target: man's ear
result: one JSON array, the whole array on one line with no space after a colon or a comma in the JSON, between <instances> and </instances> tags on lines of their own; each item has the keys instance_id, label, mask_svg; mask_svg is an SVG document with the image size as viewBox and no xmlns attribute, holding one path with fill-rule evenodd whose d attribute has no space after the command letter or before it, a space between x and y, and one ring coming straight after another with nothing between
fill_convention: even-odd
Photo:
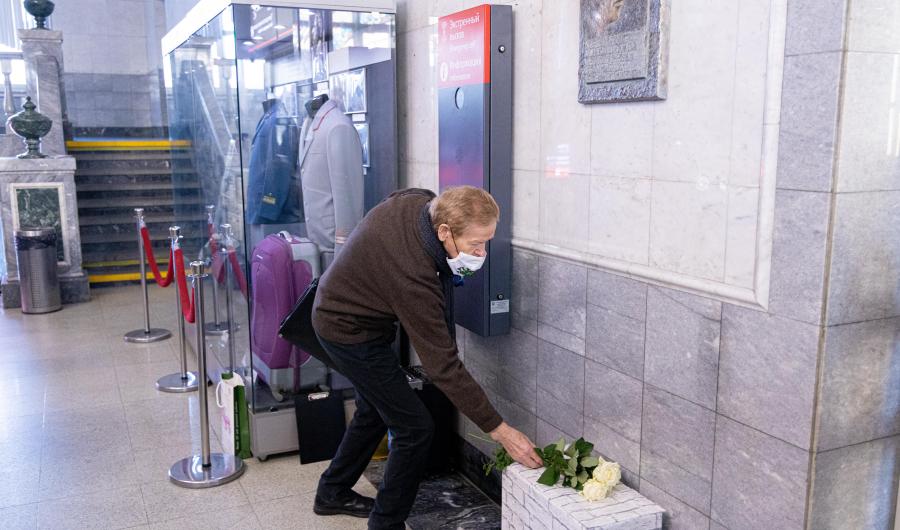
<instances>
[{"instance_id":1,"label":"man's ear","mask_svg":"<svg viewBox=\"0 0 900 530\"><path fill-rule=\"evenodd\" d=\"M440 241L443 242L447 240L451 236L451 231L449 225L442 223L438 228L437 234Z\"/></svg>"}]
</instances>

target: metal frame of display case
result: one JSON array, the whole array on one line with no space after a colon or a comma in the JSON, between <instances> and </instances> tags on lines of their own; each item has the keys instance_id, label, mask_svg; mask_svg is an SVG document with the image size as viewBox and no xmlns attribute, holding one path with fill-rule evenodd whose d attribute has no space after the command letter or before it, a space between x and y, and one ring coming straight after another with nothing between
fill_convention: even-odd
<instances>
[{"instance_id":1,"label":"metal frame of display case","mask_svg":"<svg viewBox=\"0 0 900 530\"><path fill-rule=\"evenodd\" d=\"M190 39L226 10L235 6L258 5L267 7L351 11L364 13L373 12L396 15L396 0L264 0L201 0L161 39L163 60L168 61L170 56L179 50L190 48ZM251 443L253 454L262 461L274 454L296 451L299 447L297 434L295 410L292 403L285 402L284 406L255 410L254 406L249 407ZM215 381L225 368L215 355L209 355L210 377ZM188 341L194 352L198 351L193 332L194 324L189 324ZM394 85L396 88L396 67L394 67ZM397 45L393 34L392 49ZM396 104L392 110L396 115ZM173 78L178 74L173 71Z\"/></svg>"},{"instance_id":2,"label":"metal frame of display case","mask_svg":"<svg viewBox=\"0 0 900 530\"><path fill-rule=\"evenodd\" d=\"M179 47L203 26L213 19L227 7L235 5L264 5L268 7L278 7L357 11L361 12L376 11L391 14L396 14L396 0L269 0L261 2L257 0L200 0L161 40L163 56L167 55Z\"/></svg>"}]
</instances>

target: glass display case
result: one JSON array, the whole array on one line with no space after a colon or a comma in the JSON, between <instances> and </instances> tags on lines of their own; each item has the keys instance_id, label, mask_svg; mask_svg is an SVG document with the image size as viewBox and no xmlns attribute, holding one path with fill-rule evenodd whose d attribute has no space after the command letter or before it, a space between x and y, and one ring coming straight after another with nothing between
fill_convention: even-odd
<instances>
[{"instance_id":1,"label":"glass display case","mask_svg":"<svg viewBox=\"0 0 900 530\"><path fill-rule=\"evenodd\" d=\"M358 6L329 9L318 1L296 2L275 1L273 6L237 1L203 0L163 39L165 80L170 138L184 149L172 153L176 224L182 228L181 247L187 260L206 260L211 273L205 303L209 371L216 383L222 372L233 368L245 381L250 412L253 453L259 457L298 449L293 407L294 395L337 382L317 360L282 342L276 332L287 303L292 306L311 278L324 272L362 215L398 187L396 103L395 23L394 2L359 2ZM272 248L287 244L294 263L274 263Z\"/></svg>"}]
</instances>

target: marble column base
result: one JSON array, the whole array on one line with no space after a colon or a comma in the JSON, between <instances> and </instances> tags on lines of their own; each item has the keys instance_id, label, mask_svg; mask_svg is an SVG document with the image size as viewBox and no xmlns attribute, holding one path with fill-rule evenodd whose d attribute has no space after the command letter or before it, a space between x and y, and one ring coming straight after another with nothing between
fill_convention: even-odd
<instances>
[{"instance_id":1,"label":"marble column base","mask_svg":"<svg viewBox=\"0 0 900 530\"><path fill-rule=\"evenodd\" d=\"M91 301L89 279L86 273L63 276L59 278L61 294L61 299L63 304L69 304L86 302ZM5 279L0 284L0 301L3 309L21 308L21 302L20 285L18 279Z\"/></svg>"}]
</instances>

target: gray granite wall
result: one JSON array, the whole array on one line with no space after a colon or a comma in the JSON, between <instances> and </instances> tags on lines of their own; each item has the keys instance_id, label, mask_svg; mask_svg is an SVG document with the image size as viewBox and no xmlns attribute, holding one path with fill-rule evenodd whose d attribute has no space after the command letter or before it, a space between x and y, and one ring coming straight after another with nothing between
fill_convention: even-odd
<instances>
[{"instance_id":1,"label":"gray granite wall","mask_svg":"<svg viewBox=\"0 0 900 530\"><path fill-rule=\"evenodd\" d=\"M514 251L513 331L507 336L486 339L461 330L460 343L465 364L484 387L506 420L543 445L561 436L590 438L605 455L622 463L625 481L668 510L668 529L891 529L895 518L900 458L900 220L900 144L889 143L900 135L887 118L900 109L890 95L890 78L900 62L900 34L889 28L900 8L890 0L846 1L789 0L775 219L771 293L768 311L750 309L639 282L552 257L520 250ZM469 435L484 435L463 417L459 432L487 454L494 448Z\"/></svg>"},{"instance_id":2,"label":"gray granite wall","mask_svg":"<svg viewBox=\"0 0 900 530\"><path fill-rule=\"evenodd\" d=\"M166 30L164 0L84 0L77 2L57 2L52 19L53 28L63 33L63 50L66 58L65 83L69 120L75 129L120 128L146 128L163 126L165 118L165 101L160 98L162 83L162 57L160 41ZM120 134L121 130L109 134Z\"/></svg>"},{"instance_id":3,"label":"gray granite wall","mask_svg":"<svg viewBox=\"0 0 900 530\"><path fill-rule=\"evenodd\" d=\"M156 72L145 74L66 73L65 86L69 119L75 128L126 127L160 127L165 126L163 108L165 103L161 97L161 75Z\"/></svg>"}]
</instances>

